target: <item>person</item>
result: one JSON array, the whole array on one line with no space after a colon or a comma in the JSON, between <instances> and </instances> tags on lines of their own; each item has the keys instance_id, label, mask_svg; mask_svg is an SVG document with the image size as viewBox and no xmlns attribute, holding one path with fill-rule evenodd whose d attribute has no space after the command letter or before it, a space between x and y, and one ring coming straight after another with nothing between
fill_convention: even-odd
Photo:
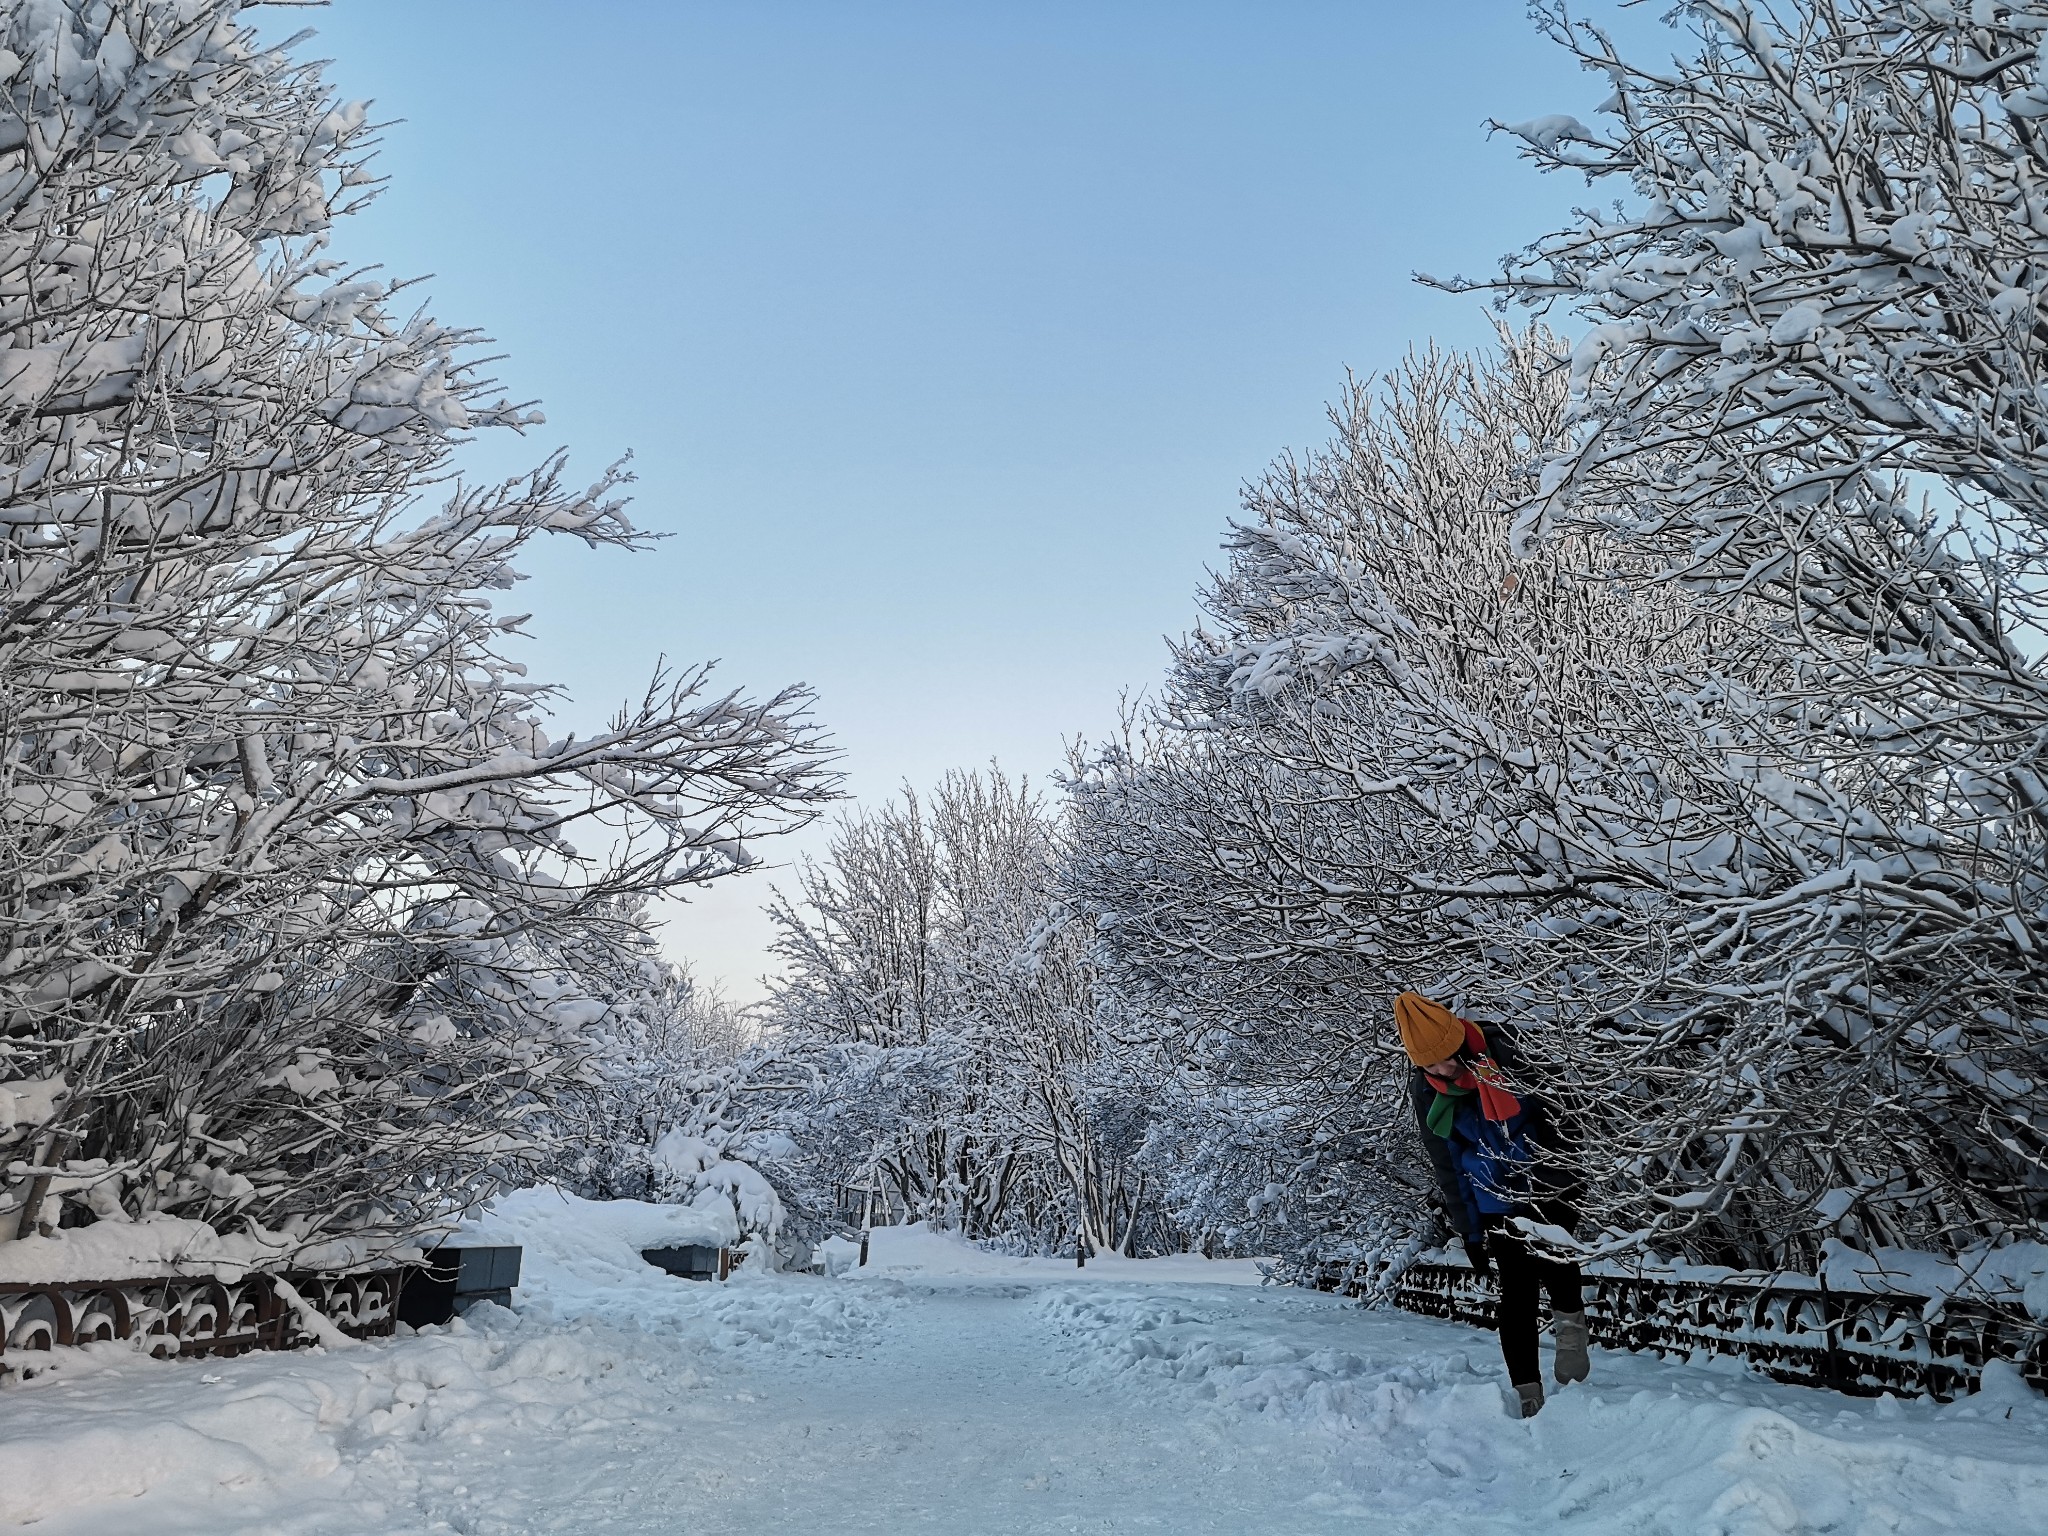
<instances>
[{"instance_id":1,"label":"person","mask_svg":"<svg viewBox=\"0 0 2048 1536\"><path fill-rule=\"evenodd\" d=\"M1558 1148L1557 1132L1541 1103L1518 1086L1521 1062L1511 1029L1495 1023L1482 1029L1420 993L1403 992L1394 1003L1397 1030L1411 1066L1409 1090L1423 1141L1450 1216L1476 1270L1494 1269L1499 1280L1498 1324L1503 1357L1524 1418L1537 1414L1545 1402L1538 1357L1538 1292L1548 1291L1556 1348L1553 1372L1560 1383L1585 1380L1590 1369L1580 1270L1537 1253L1513 1223L1520 1216L1569 1229L1577 1217L1557 1168L1545 1165L1544 1152Z\"/></svg>"}]
</instances>

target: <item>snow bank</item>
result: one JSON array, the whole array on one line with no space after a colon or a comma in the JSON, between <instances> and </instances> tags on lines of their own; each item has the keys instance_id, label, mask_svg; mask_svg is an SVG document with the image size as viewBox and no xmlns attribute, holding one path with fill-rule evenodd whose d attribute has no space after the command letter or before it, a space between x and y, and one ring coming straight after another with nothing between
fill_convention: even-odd
<instances>
[{"instance_id":1,"label":"snow bank","mask_svg":"<svg viewBox=\"0 0 2048 1536\"><path fill-rule=\"evenodd\" d=\"M372 1453L381 1442L477 1435L509 1427L570 1429L585 1416L582 1406L623 1357L587 1331L527 1337L503 1309L479 1308L496 1316L497 1327L460 1322L411 1339L339 1353L265 1354L218 1362L155 1362L117 1345L65 1352L54 1371L6 1394L6 1432L0 1435L0 1523L37 1522L74 1507L141 1497L203 1499L218 1492L329 1476L342 1465L345 1453Z\"/></svg>"},{"instance_id":2,"label":"snow bank","mask_svg":"<svg viewBox=\"0 0 2048 1536\"><path fill-rule=\"evenodd\" d=\"M222 1236L206 1223L163 1213L132 1221L102 1220L87 1226L0 1243L0 1282L36 1283L204 1275L233 1281L256 1269L340 1270L371 1263L417 1260L422 1254L414 1243L379 1249L367 1240L342 1238L305 1245L288 1235L260 1230ZM733 1200L724 1187L708 1187L689 1205L657 1205L634 1201L590 1202L544 1185L504 1195L460 1225L445 1241L519 1244L525 1248L525 1284L532 1286L537 1264L559 1288L609 1287L647 1267L639 1256L641 1248L681 1245L732 1246L741 1238Z\"/></svg>"},{"instance_id":3,"label":"snow bank","mask_svg":"<svg viewBox=\"0 0 2048 1536\"><path fill-rule=\"evenodd\" d=\"M1829 1285L1835 1289L1909 1293L1934 1297L1981 1297L2022 1304L2036 1320L2048 1321L2048 1245L2034 1242L2011 1243L1999 1248L1974 1250L1955 1260L1909 1250L1878 1248L1866 1253L1832 1240L1827 1246L1823 1267Z\"/></svg>"},{"instance_id":4,"label":"snow bank","mask_svg":"<svg viewBox=\"0 0 2048 1536\"><path fill-rule=\"evenodd\" d=\"M715 1190L695 1205L663 1205L631 1200L590 1201L547 1185L504 1194L459 1227L449 1243L510 1244L523 1247L520 1294L560 1312L617 1311L610 1302L672 1279L643 1260L642 1249L693 1245L730 1246L740 1236L731 1201Z\"/></svg>"},{"instance_id":5,"label":"snow bank","mask_svg":"<svg viewBox=\"0 0 2048 1536\"><path fill-rule=\"evenodd\" d=\"M655 1279L609 1310L638 1314L619 1319L557 1317L549 1295L519 1313L484 1304L449 1325L333 1352L315 1350L214 1361L155 1361L118 1346L59 1351L52 1370L0 1395L0 1527L50 1520L52 1536L132 1536L139 1531L276 1536L286 1532L392 1533L451 1528L433 1518L427 1484L468 1511L459 1528L515 1536L543 1527L528 1516L524 1500L559 1497L563 1481L598 1473L614 1436L639 1429L667 1430L669 1455L691 1451L699 1423L721 1421L724 1412L702 1404L713 1371L752 1361L799 1373L808 1361L853 1353L903 1302L867 1287L828 1287L816 1279L718 1283L680 1281L643 1265ZM500 1487L513 1472L522 1487Z\"/></svg>"},{"instance_id":6,"label":"snow bank","mask_svg":"<svg viewBox=\"0 0 2048 1536\"><path fill-rule=\"evenodd\" d=\"M1824 1243L1819 1275L1793 1271L1748 1270L1651 1258L1638 1261L1594 1260L1585 1264L1586 1273L1712 1284L1742 1283L1789 1289L1817 1290L1823 1278L1830 1289L1844 1293L1986 1300L2024 1306L2034 1318L2048 1322L2048 1244L2015 1241L1996 1248L1977 1248L1954 1258L1922 1251L1883 1247L1864 1251L1832 1238ZM1461 1247L1425 1250L1417 1256L1423 1261L1459 1265L1467 1263Z\"/></svg>"},{"instance_id":7,"label":"snow bank","mask_svg":"<svg viewBox=\"0 0 2048 1536\"><path fill-rule=\"evenodd\" d=\"M522 1278L514 1300L521 1315L537 1322L592 1321L631 1330L659 1329L702 1350L751 1352L771 1345L795 1355L844 1347L898 1301L894 1295L864 1296L847 1288L827 1287L809 1277L778 1275L759 1265L745 1264L725 1283L679 1279L645 1262L641 1250L662 1246L729 1245L738 1237L732 1204L721 1192L695 1206L672 1206L625 1200L598 1203L545 1186L503 1195L450 1240L522 1245Z\"/></svg>"},{"instance_id":8,"label":"snow bank","mask_svg":"<svg viewBox=\"0 0 2048 1536\"><path fill-rule=\"evenodd\" d=\"M776 1274L761 1264L743 1264L727 1282L684 1280L646 1263L640 1249L707 1243L719 1248L738 1239L732 1204L723 1194L694 1206L661 1206L637 1200L584 1200L551 1187L502 1195L448 1240L520 1244L520 1281L513 1300L521 1316L541 1324L585 1321L629 1329L659 1329L699 1350L752 1352L769 1345L795 1356L843 1347L898 1303L893 1293L870 1296L801 1276Z\"/></svg>"},{"instance_id":9,"label":"snow bank","mask_svg":"<svg viewBox=\"0 0 2048 1536\"><path fill-rule=\"evenodd\" d=\"M65 1510L122 1512L78 1528L122 1533L175 1526L168 1512L156 1526L125 1510L182 1511L194 1530L214 1532L211 1500L278 1496L325 1511L358 1505L364 1468L398 1446L427 1463L477 1441L533 1455L536 1444L673 1411L675 1394L699 1385L698 1362L773 1356L793 1363L851 1349L903 1303L884 1288L831 1287L811 1278L746 1273L723 1285L677 1279L641 1260L642 1247L728 1242L734 1237L732 1204L722 1196L707 1208L587 1201L549 1188L507 1194L461 1228L451 1241L516 1242L525 1249L516 1311L481 1305L453 1323L333 1351L319 1349L218 1360L154 1361L121 1343L50 1352L47 1370L0 1394L0 1526L52 1519ZM285 1530L283 1515L261 1515L249 1530ZM393 1517L392 1530L412 1530L414 1513ZM383 1530L351 1516L345 1530Z\"/></svg>"}]
</instances>

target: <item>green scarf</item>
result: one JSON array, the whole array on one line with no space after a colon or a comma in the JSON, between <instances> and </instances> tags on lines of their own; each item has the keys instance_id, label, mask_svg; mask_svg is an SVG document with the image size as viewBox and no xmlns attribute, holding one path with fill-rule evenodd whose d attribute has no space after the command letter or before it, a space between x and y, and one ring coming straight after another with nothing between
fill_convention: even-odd
<instances>
[{"instance_id":1,"label":"green scarf","mask_svg":"<svg viewBox=\"0 0 2048 1536\"><path fill-rule=\"evenodd\" d=\"M1471 1095L1474 1090L1460 1087L1435 1088L1435 1097L1426 1114L1426 1122L1429 1130L1441 1138L1448 1140L1451 1136L1458 1100Z\"/></svg>"}]
</instances>

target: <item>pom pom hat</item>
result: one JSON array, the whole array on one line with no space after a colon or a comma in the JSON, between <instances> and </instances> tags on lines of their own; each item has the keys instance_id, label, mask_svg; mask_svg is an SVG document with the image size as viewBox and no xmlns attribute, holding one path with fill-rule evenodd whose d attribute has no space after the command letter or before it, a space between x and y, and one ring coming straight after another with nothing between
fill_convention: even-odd
<instances>
[{"instance_id":1,"label":"pom pom hat","mask_svg":"<svg viewBox=\"0 0 2048 1536\"><path fill-rule=\"evenodd\" d=\"M1452 1058L1467 1042L1464 1024L1446 1008L1419 993L1403 991L1394 1001L1395 1019L1403 1046L1411 1062L1421 1068Z\"/></svg>"}]
</instances>

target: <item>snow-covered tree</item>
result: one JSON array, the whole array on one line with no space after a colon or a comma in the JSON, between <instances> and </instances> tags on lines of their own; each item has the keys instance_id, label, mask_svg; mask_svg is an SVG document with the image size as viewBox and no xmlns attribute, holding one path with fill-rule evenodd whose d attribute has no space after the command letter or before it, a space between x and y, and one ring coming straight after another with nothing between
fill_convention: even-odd
<instances>
[{"instance_id":1,"label":"snow-covered tree","mask_svg":"<svg viewBox=\"0 0 2048 1536\"><path fill-rule=\"evenodd\" d=\"M1212 1077L1219 1126L1271 1126L1315 1100L1319 1038L1341 1038L1347 969L1523 1021L1545 1088L1579 1130L1588 1208L1608 1247L1675 1246L1726 1262L1807 1263L1826 1239L1953 1248L2038 1230L2041 1218L2042 944L2042 604L2036 301L2042 275L2040 5L1703 1L1689 6L1699 56L1647 69L1553 5L1539 19L1612 85L1609 128L1557 116L1511 126L1544 165L1626 180L1631 198L1511 258L1499 292L1593 321L1568 360L1506 357L1552 403L1511 431L1429 389L1364 433L1346 420L1330 453L1267 478L1211 603L1217 632L1182 649L1154 748L1082 780L1083 849L1078 899L1101 905L1109 989Z\"/></svg>"},{"instance_id":2,"label":"snow-covered tree","mask_svg":"<svg viewBox=\"0 0 2048 1536\"><path fill-rule=\"evenodd\" d=\"M650 933L629 972L618 973L605 988L608 1012L590 1030L588 1055L577 1077L556 1096L547 1116L552 1155L544 1173L552 1180L589 1199L654 1199L667 1176L667 1160L655 1150L671 1132L703 1138L707 1124L729 1121L722 1108L732 1099L740 1065L755 1037L747 1018L717 988L701 984L687 968L662 958Z\"/></svg>"},{"instance_id":3,"label":"snow-covered tree","mask_svg":"<svg viewBox=\"0 0 2048 1536\"><path fill-rule=\"evenodd\" d=\"M1088 935L1055 898L1056 826L1036 794L994 772L949 775L928 804L918 796L843 820L824 864L805 868L800 901L781 899L773 910L788 975L769 1003L770 1046L788 1060L791 1131L842 1207L868 1206L873 1214L938 1221L971 1234L1045 1245L1080 1236L1092 1246L1122 1250L1157 1236L1145 1181L1127 1162L1133 1126L1105 1075Z\"/></svg>"},{"instance_id":4,"label":"snow-covered tree","mask_svg":"<svg viewBox=\"0 0 2048 1536\"><path fill-rule=\"evenodd\" d=\"M1862 1241L1960 1246L2040 1229L2044 1188L2042 1097L2048 1039L2044 838L2043 562L2048 550L2041 296L2048 259L2044 146L2046 5L1899 0L1696 0L1689 60L1648 66L1554 4L1538 7L1545 28L1613 87L1598 127L1562 115L1510 126L1540 165L1622 183L1628 196L1509 259L1502 297L1571 307L1590 324L1572 357L1571 434L1517 510L1521 547L1599 535L1647 562L1719 626L1698 658L1649 687L1617 749L1647 759L1671 854L1641 882L1658 888L1657 921L1575 931L1558 973L1591 979L1579 1091L1588 1114L1631 1099L1656 1113L1606 1117L1609 1214L1633 1239L1719 1229L1783 1259L1831 1230ZM1585 808L1551 829L1588 847L1584 878L1599 883L1649 827L1592 833Z\"/></svg>"},{"instance_id":5,"label":"snow-covered tree","mask_svg":"<svg viewBox=\"0 0 2048 1536\"><path fill-rule=\"evenodd\" d=\"M1213 735L1154 732L1078 762L1070 778L1073 834L1063 873L1067 900L1094 920L1105 1001L1114 1009L1119 1048L1112 1056L1130 1100L1144 1106L1137 1163L1157 1181L1159 1199L1200 1247L1221 1252L1380 1252L1427 1228L1424 1166L1408 1132L1396 1074L1379 1021L1390 983L1386 943L1360 942L1374 885L1393 907L1402 897L1353 865L1353 853L1375 843L1372 803L1347 816L1352 797L1271 765L1257 731L1218 724ZM1340 866L1353 866L1339 898L1315 894ZM1415 900L1413 938L1428 926L1429 899ZM1391 948L1408 924L1397 918Z\"/></svg>"},{"instance_id":6,"label":"snow-covered tree","mask_svg":"<svg viewBox=\"0 0 2048 1536\"><path fill-rule=\"evenodd\" d=\"M1610 561L1595 580L1575 565L1584 548L1517 563L1507 545L1504 509L1528 486L1531 454L1560 435L1565 398L1552 340L1538 332L1505 336L1495 361L1417 355L1379 388L1354 382L1331 416L1337 433L1322 451L1281 461L1245 494L1246 517L1230 532L1230 562L1205 598L1205 628L1178 648L1166 692L1146 728L1077 767L1067 894L1100 928L1104 986L1161 1053L1160 1162L1174 1170L1177 1219L1223 1240L1397 1257L1422 1230L1422 1173L1390 1025L1392 995L1409 986L1526 1019L1532 1007L1508 946L1526 925L1555 926L1584 904L1545 829L1562 782L1548 764L1603 711L1627 667L1671 639L1678 611Z\"/></svg>"},{"instance_id":7,"label":"snow-covered tree","mask_svg":"<svg viewBox=\"0 0 2048 1536\"><path fill-rule=\"evenodd\" d=\"M497 606L522 552L542 533L625 550L640 545L609 475L587 489L565 483L559 458L507 485L464 484L452 456L475 432L533 424L481 374L480 338L409 309L400 284L339 268L324 252L327 229L371 188L364 109L335 100L317 69L259 41L235 0L50 0L0 12L0 802L0 1088L16 1106L0 1229L167 1212L307 1239L327 1231L412 1231L532 1156L522 1125L574 1069L644 951L638 901L746 867L745 837L806 816L828 793L796 690L759 703L708 690L704 668L666 671L599 731L550 737L547 689L505 654L523 620Z\"/></svg>"}]
</instances>

